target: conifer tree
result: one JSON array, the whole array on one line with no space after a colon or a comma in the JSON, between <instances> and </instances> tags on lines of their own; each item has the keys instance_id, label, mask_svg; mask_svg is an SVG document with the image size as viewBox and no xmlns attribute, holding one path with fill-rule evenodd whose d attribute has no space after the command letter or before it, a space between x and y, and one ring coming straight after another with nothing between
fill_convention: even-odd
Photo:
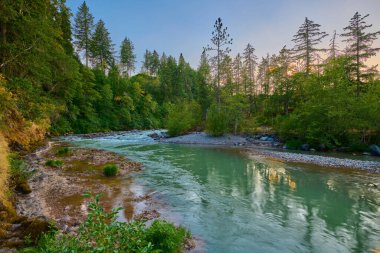
<instances>
[{"instance_id":1,"label":"conifer tree","mask_svg":"<svg viewBox=\"0 0 380 253\"><path fill-rule=\"evenodd\" d=\"M254 74L257 62L256 63L257 58L255 54L254 53L255 50L251 44L247 44L246 48L244 50L244 63L247 70L248 79L249 91L250 92L248 92L251 99L254 93Z\"/></svg>"},{"instance_id":2,"label":"conifer tree","mask_svg":"<svg viewBox=\"0 0 380 253\"><path fill-rule=\"evenodd\" d=\"M237 93L241 92L242 79L243 73L243 64L241 55L238 53L235 58L233 62L233 72L235 87L235 93Z\"/></svg>"},{"instance_id":3,"label":"conifer tree","mask_svg":"<svg viewBox=\"0 0 380 253\"><path fill-rule=\"evenodd\" d=\"M93 16L89 11L89 9L85 1L84 1L81 6L80 6L75 18L74 33L74 44L76 47L78 53L83 52L84 50L85 60L86 66L88 66L88 63L90 55L90 49L92 36L93 26L94 28L93 20L94 20Z\"/></svg>"},{"instance_id":4,"label":"conifer tree","mask_svg":"<svg viewBox=\"0 0 380 253\"><path fill-rule=\"evenodd\" d=\"M294 59L298 60L302 60L304 64L304 70L307 75L311 72L311 69L313 65L314 59L314 52L320 51L322 49L317 49L316 47L328 34L324 32L320 31L320 25L315 23L311 20L306 17L304 23L300 26L298 31L296 35L294 35L292 40L295 44L293 51L294 55Z\"/></svg>"},{"instance_id":5,"label":"conifer tree","mask_svg":"<svg viewBox=\"0 0 380 253\"><path fill-rule=\"evenodd\" d=\"M223 23L220 17L215 21L214 27L214 31L212 32L212 36L211 41L212 45L208 45L205 49L207 51L216 51L216 53L214 61L216 64L216 75L217 79L216 94L216 99L219 107L220 105L220 97L221 75L220 77L221 71L221 63L223 59L224 55L228 54L231 50L227 46L232 44L232 39L227 31L227 27L223 27Z\"/></svg>"},{"instance_id":6,"label":"conifer tree","mask_svg":"<svg viewBox=\"0 0 380 253\"><path fill-rule=\"evenodd\" d=\"M366 69L365 61L372 56L376 56L376 52L380 50L380 48L375 48L371 47L374 41L380 33L380 31L374 32L366 32L365 29L372 27L372 24L368 25L365 20L369 15L369 14L362 16L357 11L351 19L349 25L343 29L347 32L340 35L347 38L343 41L345 41L349 44L346 50L347 55L351 57L351 65L355 79L356 83L356 96L359 96L362 88L363 81L370 76L374 74L374 68L370 69Z\"/></svg>"},{"instance_id":7,"label":"conifer tree","mask_svg":"<svg viewBox=\"0 0 380 253\"><path fill-rule=\"evenodd\" d=\"M151 59L150 63L151 61L150 71L150 75L152 75L156 76L159 68L160 62L160 58L158 52L155 50L154 50L151 56Z\"/></svg>"},{"instance_id":8,"label":"conifer tree","mask_svg":"<svg viewBox=\"0 0 380 253\"><path fill-rule=\"evenodd\" d=\"M144 73L149 73L150 71L151 66L151 62L152 56L151 58L152 53L148 50L146 50L144 54L144 59L142 63L141 72Z\"/></svg>"},{"instance_id":9,"label":"conifer tree","mask_svg":"<svg viewBox=\"0 0 380 253\"><path fill-rule=\"evenodd\" d=\"M329 57L327 58L331 59L335 59L337 55L338 49L338 47L336 41L336 30L334 30L334 33L330 41L329 47L330 45L329 53Z\"/></svg>"},{"instance_id":10,"label":"conifer tree","mask_svg":"<svg viewBox=\"0 0 380 253\"><path fill-rule=\"evenodd\" d=\"M100 19L96 25L96 26L91 43L90 51L91 55L91 59L94 65L100 67L105 73L105 70L114 64L114 60L113 51L114 51L112 42L108 31L105 26L105 23Z\"/></svg>"},{"instance_id":11,"label":"conifer tree","mask_svg":"<svg viewBox=\"0 0 380 253\"><path fill-rule=\"evenodd\" d=\"M134 46L131 40L126 37L123 41L121 45L120 54L120 61L122 68L125 73L131 74L131 72L135 70L136 55L134 53Z\"/></svg>"}]
</instances>

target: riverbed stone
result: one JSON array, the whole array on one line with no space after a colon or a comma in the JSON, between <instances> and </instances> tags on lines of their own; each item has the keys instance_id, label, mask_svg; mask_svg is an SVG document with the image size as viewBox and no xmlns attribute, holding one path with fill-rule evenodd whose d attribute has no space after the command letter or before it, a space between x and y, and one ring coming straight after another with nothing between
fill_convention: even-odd
<instances>
[{"instance_id":1,"label":"riverbed stone","mask_svg":"<svg viewBox=\"0 0 380 253\"><path fill-rule=\"evenodd\" d=\"M368 148L371 150L371 154L375 156L380 156L380 147L376 145L372 145Z\"/></svg>"}]
</instances>

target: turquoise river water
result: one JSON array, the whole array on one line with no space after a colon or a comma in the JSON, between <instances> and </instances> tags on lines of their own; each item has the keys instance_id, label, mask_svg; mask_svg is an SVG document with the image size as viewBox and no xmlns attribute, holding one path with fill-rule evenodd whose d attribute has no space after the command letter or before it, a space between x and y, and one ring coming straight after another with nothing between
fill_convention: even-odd
<instances>
[{"instance_id":1,"label":"turquoise river water","mask_svg":"<svg viewBox=\"0 0 380 253\"><path fill-rule=\"evenodd\" d=\"M134 174L135 180L147 190L154 192L155 197L166 204L169 215L175 222L185 226L197 237L201 239L201 246L198 250L203 252L262 252L266 253L277 252L380 252L380 189L367 186L371 183L380 184L380 175L361 171L325 168L316 166L290 164L272 161L255 156L248 150L232 148L157 143L146 135L151 132L141 132L117 134L111 136L88 139L73 136L65 139L79 146L109 150L126 156L130 159L144 163L144 170Z\"/></svg>"}]
</instances>

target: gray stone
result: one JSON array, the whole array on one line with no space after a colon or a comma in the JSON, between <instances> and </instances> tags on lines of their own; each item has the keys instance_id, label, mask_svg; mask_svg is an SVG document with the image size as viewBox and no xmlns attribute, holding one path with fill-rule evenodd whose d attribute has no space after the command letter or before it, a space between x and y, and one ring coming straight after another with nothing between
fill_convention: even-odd
<instances>
[{"instance_id":1,"label":"gray stone","mask_svg":"<svg viewBox=\"0 0 380 253\"><path fill-rule=\"evenodd\" d=\"M372 145L368 148L370 148L371 152L372 155L376 156L380 156L380 147L376 145Z\"/></svg>"}]
</instances>

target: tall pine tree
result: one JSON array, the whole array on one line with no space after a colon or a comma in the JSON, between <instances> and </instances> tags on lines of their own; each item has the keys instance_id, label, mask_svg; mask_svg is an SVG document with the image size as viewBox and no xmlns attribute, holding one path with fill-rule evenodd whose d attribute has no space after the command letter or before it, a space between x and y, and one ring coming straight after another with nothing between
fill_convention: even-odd
<instances>
[{"instance_id":1,"label":"tall pine tree","mask_svg":"<svg viewBox=\"0 0 380 253\"><path fill-rule=\"evenodd\" d=\"M227 31L227 27L223 27L223 23L220 17L215 21L214 27L214 31L212 32L212 36L211 40L213 46L209 45L204 49L207 51L216 51L216 55L215 56L214 61L216 64L216 75L217 79L216 94L216 98L218 105L219 107L220 105L220 97L221 93L220 90L221 82L220 84L221 78L221 63L225 55L229 53L230 51L229 47L227 46L232 44L232 39Z\"/></svg>"},{"instance_id":2,"label":"tall pine tree","mask_svg":"<svg viewBox=\"0 0 380 253\"><path fill-rule=\"evenodd\" d=\"M120 61L123 71L129 75L135 70L136 55L134 53L134 46L131 40L127 38L125 38L122 43L121 45L120 54Z\"/></svg>"},{"instance_id":3,"label":"tall pine tree","mask_svg":"<svg viewBox=\"0 0 380 253\"><path fill-rule=\"evenodd\" d=\"M304 22L299 28L298 33L292 37L294 37L292 41L296 44L293 49L294 57L297 60L302 60L304 64L304 70L307 75L311 72L315 56L314 52L321 51L315 47L321 42L324 37L328 36L328 34L324 32L320 31L320 25L315 23L311 20L306 17Z\"/></svg>"},{"instance_id":4,"label":"tall pine tree","mask_svg":"<svg viewBox=\"0 0 380 253\"><path fill-rule=\"evenodd\" d=\"M86 66L88 66L88 62L90 57L90 49L92 36L93 26L94 28L93 20L94 20L93 16L89 11L89 9L85 1L84 1L81 6L80 6L75 18L74 33L74 44L76 47L78 53L83 52L84 50L85 60Z\"/></svg>"},{"instance_id":5,"label":"tall pine tree","mask_svg":"<svg viewBox=\"0 0 380 253\"><path fill-rule=\"evenodd\" d=\"M380 33L380 31L374 32L366 32L365 29L372 27L372 24L368 25L365 21L369 14L363 16L357 12L352 17L348 26L343 29L347 32L340 35L346 37L345 41L349 44L346 51L351 58L351 65L355 79L356 83L356 96L359 96L362 89L364 79L365 81L368 77L374 74L374 68L370 69L366 68L365 61L372 56L376 55L376 52L380 50L380 48L375 48L371 47L374 41Z\"/></svg>"},{"instance_id":6,"label":"tall pine tree","mask_svg":"<svg viewBox=\"0 0 380 253\"><path fill-rule=\"evenodd\" d=\"M105 26L105 23L100 19L96 25L96 26L91 43L90 51L91 59L94 65L101 68L104 71L114 64L114 58L113 53L114 51L112 42L108 31Z\"/></svg>"}]
</instances>

